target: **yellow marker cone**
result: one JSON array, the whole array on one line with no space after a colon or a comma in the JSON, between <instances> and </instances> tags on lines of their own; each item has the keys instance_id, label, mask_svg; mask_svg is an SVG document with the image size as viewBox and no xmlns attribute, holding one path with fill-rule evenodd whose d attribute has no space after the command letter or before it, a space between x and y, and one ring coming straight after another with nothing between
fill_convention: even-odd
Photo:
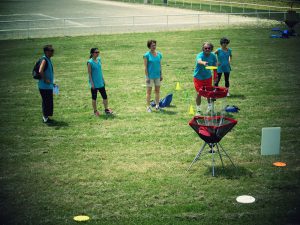
<instances>
[{"instance_id":1,"label":"yellow marker cone","mask_svg":"<svg viewBox=\"0 0 300 225\"><path fill-rule=\"evenodd\" d=\"M189 115L195 115L195 113L192 105L190 105L189 110Z\"/></svg>"},{"instance_id":2,"label":"yellow marker cone","mask_svg":"<svg viewBox=\"0 0 300 225\"><path fill-rule=\"evenodd\" d=\"M181 90L181 88L179 82L177 82L175 90L178 90L176 91Z\"/></svg>"}]
</instances>

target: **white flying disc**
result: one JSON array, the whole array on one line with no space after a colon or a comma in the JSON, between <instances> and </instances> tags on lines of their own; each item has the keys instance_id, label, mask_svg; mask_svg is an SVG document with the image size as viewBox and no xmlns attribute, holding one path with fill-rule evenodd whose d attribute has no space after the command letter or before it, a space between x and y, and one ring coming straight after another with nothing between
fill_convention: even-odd
<instances>
[{"instance_id":1,"label":"white flying disc","mask_svg":"<svg viewBox=\"0 0 300 225\"><path fill-rule=\"evenodd\" d=\"M255 198L251 196L247 195L241 195L243 196L238 196L236 199L237 202L242 203L251 203L255 202Z\"/></svg>"},{"instance_id":2,"label":"white flying disc","mask_svg":"<svg viewBox=\"0 0 300 225\"><path fill-rule=\"evenodd\" d=\"M90 219L88 216L84 215L79 215L77 216L76 216L73 218L76 222L77 221L81 222L86 221Z\"/></svg>"}]
</instances>

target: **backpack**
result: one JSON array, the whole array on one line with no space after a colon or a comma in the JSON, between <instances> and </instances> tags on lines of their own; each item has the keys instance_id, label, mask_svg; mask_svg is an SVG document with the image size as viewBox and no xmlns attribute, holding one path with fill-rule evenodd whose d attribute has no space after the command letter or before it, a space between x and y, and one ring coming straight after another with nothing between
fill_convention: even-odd
<instances>
[{"instance_id":1,"label":"backpack","mask_svg":"<svg viewBox=\"0 0 300 225\"><path fill-rule=\"evenodd\" d=\"M42 57L35 63L32 73L33 80L34 79L40 80L42 78L40 72L39 74L39 70L41 63L45 58L46 57ZM47 59L46 61L46 65L45 63L44 72L47 69L48 65Z\"/></svg>"},{"instance_id":2,"label":"backpack","mask_svg":"<svg viewBox=\"0 0 300 225\"><path fill-rule=\"evenodd\" d=\"M163 108L165 107L169 107L172 100L173 94L171 94L173 93L169 94L164 98L159 101L159 107ZM154 100L153 99L150 103L151 106L154 107L156 106L154 105L156 105Z\"/></svg>"}]
</instances>

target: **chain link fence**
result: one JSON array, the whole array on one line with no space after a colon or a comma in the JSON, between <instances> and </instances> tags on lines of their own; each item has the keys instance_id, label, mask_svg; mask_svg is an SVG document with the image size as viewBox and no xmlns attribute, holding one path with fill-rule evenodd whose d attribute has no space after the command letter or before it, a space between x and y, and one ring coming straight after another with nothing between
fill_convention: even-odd
<instances>
[{"instance_id":1,"label":"chain link fence","mask_svg":"<svg viewBox=\"0 0 300 225\"><path fill-rule=\"evenodd\" d=\"M65 18L45 19L19 20L12 20L0 21L0 40L13 39L39 38L44 37L70 36L119 33L138 32L146 32L159 31L176 30L197 28L198 29L222 26L243 25L261 25L259 24L277 25L286 19L286 12L257 12L255 13L205 13L178 15L141 16L104 17Z\"/></svg>"}]
</instances>

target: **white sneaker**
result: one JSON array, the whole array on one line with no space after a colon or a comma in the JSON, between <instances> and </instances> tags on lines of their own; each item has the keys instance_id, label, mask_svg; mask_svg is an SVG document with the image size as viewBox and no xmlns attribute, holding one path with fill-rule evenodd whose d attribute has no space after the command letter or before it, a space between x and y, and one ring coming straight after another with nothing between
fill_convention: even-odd
<instances>
[{"instance_id":1,"label":"white sneaker","mask_svg":"<svg viewBox=\"0 0 300 225\"><path fill-rule=\"evenodd\" d=\"M161 110L159 106L160 105L156 105L155 109L157 110L155 111L160 111Z\"/></svg>"},{"instance_id":2,"label":"white sneaker","mask_svg":"<svg viewBox=\"0 0 300 225\"><path fill-rule=\"evenodd\" d=\"M227 88L227 96L230 96L229 92L229 88Z\"/></svg>"},{"instance_id":3,"label":"white sneaker","mask_svg":"<svg viewBox=\"0 0 300 225\"><path fill-rule=\"evenodd\" d=\"M152 110L150 106L147 107L147 112L150 113L152 112Z\"/></svg>"},{"instance_id":4,"label":"white sneaker","mask_svg":"<svg viewBox=\"0 0 300 225\"><path fill-rule=\"evenodd\" d=\"M44 117L44 115L42 118L44 123L47 123L48 121L48 117Z\"/></svg>"}]
</instances>

